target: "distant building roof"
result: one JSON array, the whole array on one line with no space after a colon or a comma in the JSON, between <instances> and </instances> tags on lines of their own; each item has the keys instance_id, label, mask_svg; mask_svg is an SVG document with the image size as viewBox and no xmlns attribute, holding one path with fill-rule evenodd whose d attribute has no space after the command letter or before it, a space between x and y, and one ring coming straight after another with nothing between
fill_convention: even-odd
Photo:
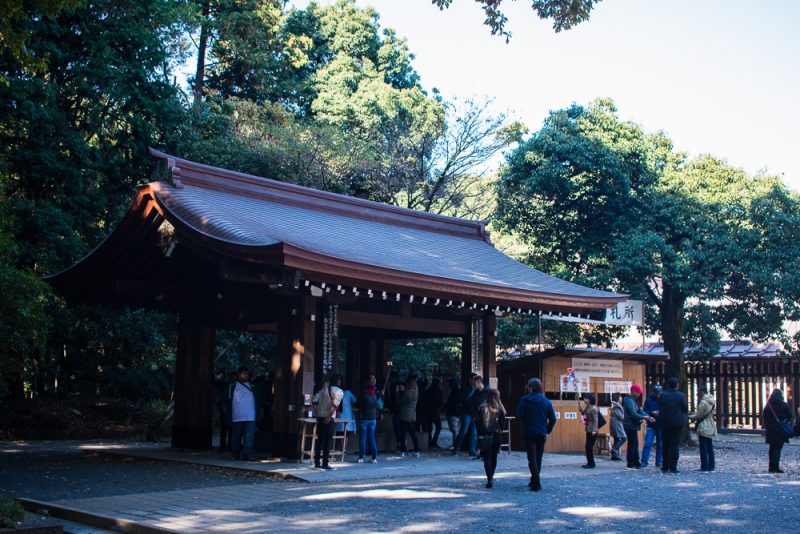
<instances>
[{"instance_id":1,"label":"distant building roof","mask_svg":"<svg viewBox=\"0 0 800 534\"><path fill-rule=\"evenodd\" d=\"M780 344L775 342L763 344L742 341L724 340L720 342L720 351L712 357L720 359L754 359L777 358L782 357ZM645 352L664 352L664 345L661 343L646 343L644 349L641 349L641 344L635 345ZM683 354L690 355L693 349L690 347L686 347Z\"/></svg>"}]
</instances>

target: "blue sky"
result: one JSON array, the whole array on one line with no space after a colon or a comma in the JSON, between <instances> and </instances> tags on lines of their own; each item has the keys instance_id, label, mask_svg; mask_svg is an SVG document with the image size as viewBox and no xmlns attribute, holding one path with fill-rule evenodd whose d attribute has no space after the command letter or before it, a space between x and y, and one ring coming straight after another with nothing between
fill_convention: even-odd
<instances>
[{"instance_id":1,"label":"blue sky","mask_svg":"<svg viewBox=\"0 0 800 534\"><path fill-rule=\"evenodd\" d=\"M800 119L797 95L800 84L800 0L605 0L596 6L589 21L571 30L555 34L549 21L539 21L527 1L504 0L509 29L513 34L510 43L489 35L479 6L473 0L455 0L449 11L441 12L427 0L358 0L359 6L372 6L380 13L382 26L395 28L406 39L417 57L414 63L426 88L437 87L446 97L493 96L498 109L510 110L532 130L538 129L549 111L574 103L585 104L597 97L613 97L622 118L638 122L648 131L664 130L673 140L677 149L693 154L710 153L752 173L762 170L781 175L789 186L800 192L799 137L796 132Z\"/></svg>"}]
</instances>

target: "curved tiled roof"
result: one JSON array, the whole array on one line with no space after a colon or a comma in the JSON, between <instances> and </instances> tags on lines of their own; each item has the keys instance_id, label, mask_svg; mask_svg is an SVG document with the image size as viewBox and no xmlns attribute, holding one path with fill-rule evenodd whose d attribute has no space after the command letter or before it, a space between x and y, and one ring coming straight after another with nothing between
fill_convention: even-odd
<instances>
[{"instance_id":1,"label":"curved tiled roof","mask_svg":"<svg viewBox=\"0 0 800 534\"><path fill-rule=\"evenodd\" d=\"M168 160L173 169L176 184L152 183L150 187L168 219L175 218L182 224L207 237L227 244L253 248L285 245L320 257L340 260L378 269L525 292L592 300L598 308L612 305L625 296L589 288L559 279L529 267L500 252L489 242L484 223L415 211L206 166L153 151L154 155Z\"/></svg>"}]
</instances>

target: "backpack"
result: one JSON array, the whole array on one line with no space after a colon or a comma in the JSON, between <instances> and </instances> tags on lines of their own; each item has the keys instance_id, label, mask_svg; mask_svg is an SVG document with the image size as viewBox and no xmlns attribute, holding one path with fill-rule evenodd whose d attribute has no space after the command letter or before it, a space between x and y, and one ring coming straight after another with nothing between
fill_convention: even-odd
<instances>
[{"instance_id":1,"label":"backpack","mask_svg":"<svg viewBox=\"0 0 800 534\"><path fill-rule=\"evenodd\" d=\"M602 428L606 423L607 422L604 416L601 412L598 411L598 429Z\"/></svg>"}]
</instances>

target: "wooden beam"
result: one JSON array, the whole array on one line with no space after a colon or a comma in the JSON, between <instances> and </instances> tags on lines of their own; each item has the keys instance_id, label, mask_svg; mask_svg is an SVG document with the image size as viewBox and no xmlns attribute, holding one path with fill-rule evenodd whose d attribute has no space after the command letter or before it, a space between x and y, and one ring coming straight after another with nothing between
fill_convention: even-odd
<instances>
[{"instance_id":1,"label":"wooden beam","mask_svg":"<svg viewBox=\"0 0 800 534\"><path fill-rule=\"evenodd\" d=\"M468 329L465 322L443 320L439 319L403 318L393 315L378 314L346 310L341 310L339 314L339 325L346 326L385 330L393 330L440 334L444 337L449 336L463 336L467 334Z\"/></svg>"}]
</instances>

